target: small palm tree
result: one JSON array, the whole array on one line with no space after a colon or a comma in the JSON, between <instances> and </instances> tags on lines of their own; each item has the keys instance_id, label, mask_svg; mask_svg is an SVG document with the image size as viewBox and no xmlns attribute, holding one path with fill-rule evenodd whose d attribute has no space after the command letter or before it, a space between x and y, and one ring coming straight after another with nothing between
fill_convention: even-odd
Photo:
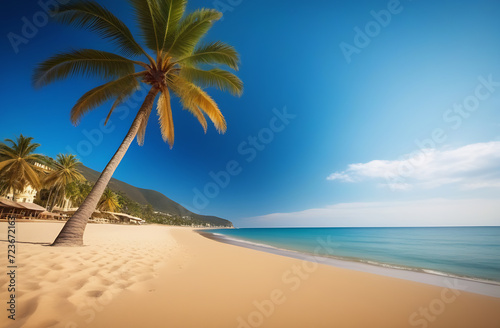
<instances>
[{"instance_id":1,"label":"small palm tree","mask_svg":"<svg viewBox=\"0 0 500 328\"><path fill-rule=\"evenodd\" d=\"M82 49L55 55L39 65L34 72L34 84L37 88L74 75L96 76L108 82L85 93L71 110L70 119L76 125L85 114L110 100L115 99L107 118L113 113L114 109L137 90L140 82L146 83L149 91L121 145L104 170L89 195L72 218L68 221L52 245L78 246L83 244L83 235L88 219L93 212L115 170L136 136L139 144L143 144L147 124L156 98L159 122L163 139L173 146L174 138L174 129L171 106L171 95L177 96L182 106L196 117L206 132L207 127L206 114L219 132L224 133L226 129L226 122L214 100L204 91L203 87L214 87L240 96L243 88L241 80L228 70L218 68L222 64L233 70L238 70L239 57L234 48L222 42L199 43L214 22L221 18L222 13L211 9L200 9L185 15L187 0L130 0L139 26L142 39L149 52L137 42L125 24L109 11L96 2L80 0L61 5L53 17L60 22L91 30L115 44L121 55L93 49Z\"/></svg>"},{"instance_id":2,"label":"small palm tree","mask_svg":"<svg viewBox=\"0 0 500 328\"><path fill-rule=\"evenodd\" d=\"M23 191L28 185L38 191L41 187L41 177L45 172L39 164L42 164L46 161L42 155L33 152L41 145L37 143L32 143L33 137L24 137L22 134L14 141L10 139L5 139L5 143L0 143L0 194L5 195L12 192L15 200L16 194Z\"/></svg>"},{"instance_id":3,"label":"small palm tree","mask_svg":"<svg viewBox=\"0 0 500 328\"><path fill-rule=\"evenodd\" d=\"M77 207L81 205L81 204L88 195L89 194L92 187L88 181L84 180L85 181L76 181L72 183L69 184L66 188L66 197L70 199L73 205Z\"/></svg>"},{"instance_id":4,"label":"small palm tree","mask_svg":"<svg viewBox=\"0 0 500 328\"><path fill-rule=\"evenodd\" d=\"M55 189L56 194L54 198L56 201L58 198L58 196L64 197L66 193L66 187L70 184L79 181L85 180L84 176L80 172L78 169L80 162L75 155L69 154L58 154L55 160L50 167L50 171L45 180L45 184L50 186Z\"/></svg>"},{"instance_id":5,"label":"small palm tree","mask_svg":"<svg viewBox=\"0 0 500 328\"><path fill-rule=\"evenodd\" d=\"M120 205L119 200L117 195L108 188L107 187L103 194L98 205L98 209L102 211L106 211L115 212L120 209Z\"/></svg>"}]
</instances>

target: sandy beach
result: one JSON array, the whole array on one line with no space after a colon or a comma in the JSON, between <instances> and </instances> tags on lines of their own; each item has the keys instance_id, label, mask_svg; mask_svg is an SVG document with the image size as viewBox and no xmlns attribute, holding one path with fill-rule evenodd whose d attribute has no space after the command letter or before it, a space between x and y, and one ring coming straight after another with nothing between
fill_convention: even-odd
<instances>
[{"instance_id":1,"label":"sandy beach","mask_svg":"<svg viewBox=\"0 0 500 328\"><path fill-rule=\"evenodd\" d=\"M162 226L89 225L86 231L84 248L47 247L62 227L61 223L17 223L16 321L8 320L5 309L0 321L2 327L230 327L238 328L261 327L474 327L500 327L500 298L493 297L370 273L335 267L221 243L204 237L190 229ZM2 269L7 272L7 223L1 222ZM0 280L0 297L4 305L8 297L9 277L2 273Z\"/></svg>"}]
</instances>

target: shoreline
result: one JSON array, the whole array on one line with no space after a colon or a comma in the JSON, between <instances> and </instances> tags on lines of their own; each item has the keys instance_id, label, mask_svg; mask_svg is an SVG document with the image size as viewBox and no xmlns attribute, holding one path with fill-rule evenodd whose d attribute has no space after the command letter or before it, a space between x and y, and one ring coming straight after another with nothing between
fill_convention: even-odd
<instances>
[{"instance_id":1,"label":"shoreline","mask_svg":"<svg viewBox=\"0 0 500 328\"><path fill-rule=\"evenodd\" d=\"M303 252L275 247L270 245L252 242L216 233L208 232L205 230L195 229L194 231L206 238L223 243L268 253L292 258L336 267L374 274L426 284L445 288L450 287L459 290L492 297L500 298L500 282L471 277L466 277L424 268L416 268L406 267L402 265L393 265L367 260L357 260L348 258L320 256Z\"/></svg>"}]
</instances>

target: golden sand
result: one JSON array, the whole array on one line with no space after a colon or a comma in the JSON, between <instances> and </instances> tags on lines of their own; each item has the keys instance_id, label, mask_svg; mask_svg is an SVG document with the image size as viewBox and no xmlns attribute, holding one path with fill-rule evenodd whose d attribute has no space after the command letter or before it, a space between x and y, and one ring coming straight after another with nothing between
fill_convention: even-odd
<instances>
[{"instance_id":1,"label":"golden sand","mask_svg":"<svg viewBox=\"0 0 500 328\"><path fill-rule=\"evenodd\" d=\"M17 223L17 239L25 243L17 243L17 311L15 324L7 318L6 310L0 320L3 327L169 327L215 328L296 327L304 328L335 327L447 327L451 328L468 327L500 327L500 299L399 279L318 264L220 243L206 238L189 229L155 226L89 225L85 235L85 247L73 248L54 248L35 243L51 242L63 225L57 223ZM8 276L2 275L0 279L0 295L3 304L7 297ZM6 223L0 223L1 240L6 240ZM6 251L7 243L1 242L0 246Z\"/></svg>"}]
</instances>

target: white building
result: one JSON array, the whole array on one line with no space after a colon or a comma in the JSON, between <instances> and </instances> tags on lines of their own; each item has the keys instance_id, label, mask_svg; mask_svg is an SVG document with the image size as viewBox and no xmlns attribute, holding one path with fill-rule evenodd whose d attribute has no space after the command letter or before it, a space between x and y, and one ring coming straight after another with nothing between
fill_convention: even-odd
<instances>
[{"instance_id":1,"label":"white building","mask_svg":"<svg viewBox=\"0 0 500 328\"><path fill-rule=\"evenodd\" d=\"M13 193L11 192L7 194L6 198L12 200L16 202L33 203L35 198L37 194L37 190L36 190L29 185L27 185L21 193L17 193L15 197L15 199Z\"/></svg>"},{"instance_id":2,"label":"white building","mask_svg":"<svg viewBox=\"0 0 500 328\"><path fill-rule=\"evenodd\" d=\"M28 185L27 185L21 193L16 194L15 199L12 191L6 195L6 198L17 202L33 203L35 198L37 194L37 190L35 190L32 186ZM34 165L40 168L45 171L50 171L50 168L44 165L39 163L35 163Z\"/></svg>"},{"instance_id":3,"label":"white building","mask_svg":"<svg viewBox=\"0 0 500 328\"><path fill-rule=\"evenodd\" d=\"M34 199L36 198L37 192L33 187L28 184L21 193L16 194L15 199L12 191L6 195L6 198L17 202L34 203ZM68 209L72 207L72 203L70 199L65 196L62 206L62 209L67 211ZM38 167L47 172L52 171L48 166L38 163L33 164Z\"/></svg>"}]
</instances>

